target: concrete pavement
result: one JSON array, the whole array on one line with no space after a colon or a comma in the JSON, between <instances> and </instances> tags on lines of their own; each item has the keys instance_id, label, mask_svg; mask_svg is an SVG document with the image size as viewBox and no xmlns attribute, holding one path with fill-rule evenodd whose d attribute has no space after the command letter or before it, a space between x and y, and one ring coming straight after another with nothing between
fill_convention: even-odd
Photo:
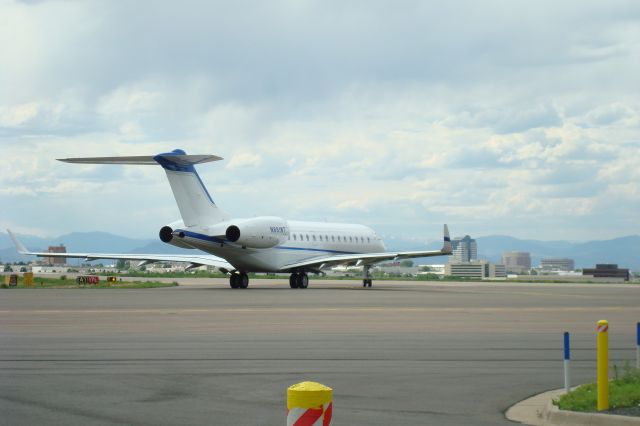
<instances>
[{"instance_id":1,"label":"concrete pavement","mask_svg":"<svg viewBox=\"0 0 640 426\"><path fill-rule=\"evenodd\" d=\"M376 282L371 290L354 281L312 281L309 290L290 290L286 281L254 280L248 290L231 290L225 280L188 281L179 287L158 289L1 290L0 295L0 409L7 424L233 424L240 425L283 424L285 419L285 391L288 386L302 380L315 380L334 388L334 424L402 425L407 424L478 425L511 424L502 414L513 403L545 390L562 386L562 331L572 331L574 382L592 381L595 374L595 337L592 329L598 319L608 318L611 328L611 364L633 359L635 322L640 318L640 286L623 285Z\"/></svg>"}]
</instances>

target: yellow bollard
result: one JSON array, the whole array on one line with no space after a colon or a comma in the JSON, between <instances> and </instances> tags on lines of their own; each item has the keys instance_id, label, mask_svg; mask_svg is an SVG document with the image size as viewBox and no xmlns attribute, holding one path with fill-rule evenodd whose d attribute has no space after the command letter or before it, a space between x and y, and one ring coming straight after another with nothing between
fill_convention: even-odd
<instances>
[{"instance_id":1,"label":"yellow bollard","mask_svg":"<svg viewBox=\"0 0 640 426\"><path fill-rule=\"evenodd\" d=\"M290 386L287 390L287 426L312 426L316 424L321 424L324 426L330 426L332 417L332 389L319 383L313 382L303 382Z\"/></svg>"},{"instance_id":2,"label":"yellow bollard","mask_svg":"<svg viewBox=\"0 0 640 426\"><path fill-rule=\"evenodd\" d=\"M33 287L33 272L25 272L23 275L23 281L24 287Z\"/></svg>"},{"instance_id":3,"label":"yellow bollard","mask_svg":"<svg viewBox=\"0 0 640 426\"><path fill-rule=\"evenodd\" d=\"M609 383L608 379L609 375L608 366L608 321L604 320L599 320L596 328L597 336L597 411L609 410Z\"/></svg>"}]
</instances>

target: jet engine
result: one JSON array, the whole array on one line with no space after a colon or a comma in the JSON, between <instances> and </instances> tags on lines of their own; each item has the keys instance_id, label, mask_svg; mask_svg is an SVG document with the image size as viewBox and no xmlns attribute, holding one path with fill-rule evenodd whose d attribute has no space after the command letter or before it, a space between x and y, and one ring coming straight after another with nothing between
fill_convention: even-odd
<instances>
[{"instance_id":1,"label":"jet engine","mask_svg":"<svg viewBox=\"0 0 640 426\"><path fill-rule=\"evenodd\" d=\"M270 248L289 240L289 227L287 221L278 217L258 217L254 218L232 221L233 224L227 227L225 233L226 240L246 247L255 248Z\"/></svg>"},{"instance_id":2,"label":"jet engine","mask_svg":"<svg viewBox=\"0 0 640 426\"><path fill-rule=\"evenodd\" d=\"M186 244L179 239L175 238L173 234L174 229L184 227L183 221L177 221L162 227L159 232L159 237L162 242L183 248L192 249L195 247Z\"/></svg>"}]
</instances>

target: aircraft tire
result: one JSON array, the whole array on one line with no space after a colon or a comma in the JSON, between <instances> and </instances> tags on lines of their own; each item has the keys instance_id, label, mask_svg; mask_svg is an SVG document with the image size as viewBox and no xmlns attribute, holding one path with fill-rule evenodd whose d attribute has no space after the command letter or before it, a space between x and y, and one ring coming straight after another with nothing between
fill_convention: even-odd
<instances>
[{"instance_id":1,"label":"aircraft tire","mask_svg":"<svg viewBox=\"0 0 640 426\"><path fill-rule=\"evenodd\" d=\"M309 282L308 276L306 273L302 273L300 274L299 275L298 284L298 288L304 289L308 288Z\"/></svg>"},{"instance_id":2,"label":"aircraft tire","mask_svg":"<svg viewBox=\"0 0 640 426\"><path fill-rule=\"evenodd\" d=\"M230 287L234 289L239 288L239 281L238 279L239 275L234 273L235 274L231 274L229 278Z\"/></svg>"},{"instance_id":3,"label":"aircraft tire","mask_svg":"<svg viewBox=\"0 0 640 426\"><path fill-rule=\"evenodd\" d=\"M249 284L249 278L247 274L245 273L240 273L237 279L238 287L244 289L248 288Z\"/></svg>"},{"instance_id":4,"label":"aircraft tire","mask_svg":"<svg viewBox=\"0 0 640 426\"><path fill-rule=\"evenodd\" d=\"M298 288L298 284L297 279L298 274L296 273L292 273L289 280L290 283L290 287L293 289Z\"/></svg>"}]
</instances>

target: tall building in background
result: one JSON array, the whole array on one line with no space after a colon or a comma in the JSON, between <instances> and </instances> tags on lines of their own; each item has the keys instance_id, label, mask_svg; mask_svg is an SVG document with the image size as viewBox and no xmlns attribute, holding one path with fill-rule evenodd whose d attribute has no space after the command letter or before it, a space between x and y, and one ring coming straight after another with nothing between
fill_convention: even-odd
<instances>
[{"instance_id":1,"label":"tall building in background","mask_svg":"<svg viewBox=\"0 0 640 426\"><path fill-rule=\"evenodd\" d=\"M573 259L565 258L544 258L546 259L541 259L540 268L544 270L555 271L573 271L575 268L575 263Z\"/></svg>"},{"instance_id":2,"label":"tall building in background","mask_svg":"<svg viewBox=\"0 0 640 426\"><path fill-rule=\"evenodd\" d=\"M454 238L451 242L453 251L450 257L449 261L453 263L468 262L477 261L477 244L475 239L472 239L469 235L465 235L467 236Z\"/></svg>"},{"instance_id":3,"label":"tall building in background","mask_svg":"<svg viewBox=\"0 0 640 426\"><path fill-rule=\"evenodd\" d=\"M517 273L521 273L528 272L531 268L531 258L530 253L526 252L514 251L511 251L503 253L502 258L502 264L504 265L507 272Z\"/></svg>"},{"instance_id":4,"label":"tall building in background","mask_svg":"<svg viewBox=\"0 0 640 426\"><path fill-rule=\"evenodd\" d=\"M48 257L50 258L46 258L47 263L52 266L58 265L62 265L66 264L66 260L65 258L53 257ZM66 253L66 248L64 245L60 244L59 246L49 246L47 252L52 253Z\"/></svg>"}]
</instances>

